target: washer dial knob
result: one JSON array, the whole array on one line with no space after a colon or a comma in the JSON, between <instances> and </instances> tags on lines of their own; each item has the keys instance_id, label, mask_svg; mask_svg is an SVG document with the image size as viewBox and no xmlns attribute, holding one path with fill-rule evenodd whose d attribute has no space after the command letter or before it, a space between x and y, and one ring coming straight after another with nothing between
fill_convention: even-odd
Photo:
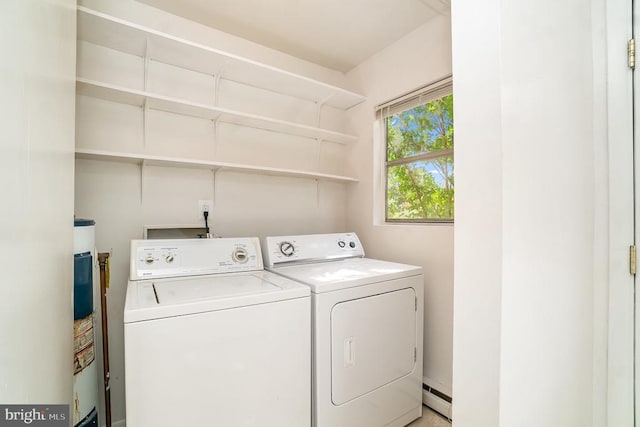
<instances>
[{"instance_id":1,"label":"washer dial knob","mask_svg":"<svg viewBox=\"0 0 640 427\"><path fill-rule=\"evenodd\" d=\"M249 257L248 254L247 250L243 248L236 248L232 253L232 257L235 262L240 263L245 263L247 262Z\"/></svg>"},{"instance_id":2,"label":"washer dial knob","mask_svg":"<svg viewBox=\"0 0 640 427\"><path fill-rule=\"evenodd\" d=\"M174 255L170 254L165 257L166 264L167 263L171 263L173 262L175 258Z\"/></svg>"},{"instance_id":3,"label":"washer dial knob","mask_svg":"<svg viewBox=\"0 0 640 427\"><path fill-rule=\"evenodd\" d=\"M280 251L284 256L289 257L293 255L295 251L295 249L292 243L285 241L280 243L279 247Z\"/></svg>"},{"instance_id":4,"label":"washer dial knob","mask_svg":"<svg viewBox=\"0 0 640 427\"><path fill-rule=\"evenodd\" d=\"M147 255L145 259L145 262L148 264L152 264L154 262L154 258L153 255Z\"/></svg>"},{"instance_id":5,"label":"washer dial knob","mask_svg":"<svg viewBox=\"0 0 640 427\"><path fill-rule=\"evenodd\" d=\"M345 246L345 242L341 240L339 242L338 240L338 245L340 248L344 248Z\"/></svg>"}]
</instances>

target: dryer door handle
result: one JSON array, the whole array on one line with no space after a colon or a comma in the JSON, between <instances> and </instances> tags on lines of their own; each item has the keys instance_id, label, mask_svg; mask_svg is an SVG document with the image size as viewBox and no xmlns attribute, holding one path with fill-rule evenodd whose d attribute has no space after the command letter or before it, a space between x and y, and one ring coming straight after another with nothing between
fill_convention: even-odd
<instances>
[{"instance_id":1,"label":"dryer door handle","mask_svg":"<svg viewBox=\"0 0 640 427\"><path fill-rule=\"evenodd\" d=\"M344 340L344 367L355 366L355 344L354 339L355 338L351 337Z\"/></svg>"}]
</instances>

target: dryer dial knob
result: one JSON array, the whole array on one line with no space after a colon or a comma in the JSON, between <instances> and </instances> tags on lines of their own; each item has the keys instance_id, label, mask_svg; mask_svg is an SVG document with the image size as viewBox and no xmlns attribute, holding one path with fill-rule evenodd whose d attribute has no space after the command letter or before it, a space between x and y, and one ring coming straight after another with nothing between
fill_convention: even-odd
<instances>
[{"instance_id":1,"label":"dryer dial knob","mask_svg":"<svg viewBox=\"0 0 640 427\"><path fill-rule=\"evenodd\" d=\"M345 246L345 242L341 240L339 242L338 240L338 245L340 248L344 248Z\"/></svg>"},{"instance_id":2,"label":"dryer dial knob","mask_svg":"<svg viewBox=\"0 0 640 427\"><path fill-rule=\"evenodd\" d=\"M170 263L174 261L174 255L167 255L165 258L166 263Z\"/></svg>"},{"instance_id":3,"label":"dryer dial knob","mask_svg":"<svg viewBox=\"0 0 640 427\"><path fill-rule=\"evenodd\" d=\"M284 256L289 257L293 255L295 251L295 249L292 243L285 241L280 243L279 247L280 251Z\"/></svg>"},{"instance_id":4,"label":"dryer dial knob","mask_svg":"<svg viewBox=\"0 0 640 427\"><path fill-rule=\"evenodd\" d=\"M248 260L248 253L246 249L242 248L236 248L232 253L232 257L235 262L240 263L246 263Z\"/></svg>"},{"instance_id":5,"label":"dryer dial knob","mask_svg":"<svg viewBox=\"0 0 640 427\"><path fill-rule=\"evenodd\" d=\"M154 257L152 255L148 255L145 259L145 262L148 264L152 264L154 261Z\"/></svg>"}]
</instances>

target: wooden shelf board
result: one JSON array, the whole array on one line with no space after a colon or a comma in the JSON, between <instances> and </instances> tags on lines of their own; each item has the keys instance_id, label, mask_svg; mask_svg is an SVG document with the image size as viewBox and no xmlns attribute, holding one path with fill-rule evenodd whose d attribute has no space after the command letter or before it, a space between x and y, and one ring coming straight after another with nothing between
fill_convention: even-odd
<instances>
[{"instance_id":1,"label":"wooden shelf board","mask_svg":"<svg viewBox=\"0 0 640 427\"><path fill-rule=\"evenodd\" d=\"M222 77L233 81L316 102L323 102L327 105L342 109L348 109L364 101L365 97L345 89L235 55L194 42L120 19L82 6L78 6L78 39L142 57L148 49L149 57L154 60L213 75L217 75L222 69Z\"/></svg>"},{"instance_id":2,"label":"wooden shelf board","mask_svg":"<svg viewBox=\"0 0 640 427\"><path fill-rule=\"evenodd\" d=\"M273 131L342 144L358 141L355 136L320 128L286 121L227 109L183 100L165 96L81 78L77 78L77 94L94 97L110 101L142 107L146 104L148 108L205 119L218 120L223 122Z\"/></svg>"},{"instance_id":3,"label":"wooden shelf board","mask_svg":"<svg viewBox=\"0 0 640 427\"><path fill-rule=\"evenodd\" d=\"M311 179L323 181L340 182L344 183L353 182L359 182L355 178L343 176L279 168L248 165L214 161L206 161L131 153L112 152L100 150L94 150L77 148L76 153L76 159L104 160L142 164L178 167L218 170L227 170L247 173L280 176L286 176Z\"/></svg>"}]
</instances>

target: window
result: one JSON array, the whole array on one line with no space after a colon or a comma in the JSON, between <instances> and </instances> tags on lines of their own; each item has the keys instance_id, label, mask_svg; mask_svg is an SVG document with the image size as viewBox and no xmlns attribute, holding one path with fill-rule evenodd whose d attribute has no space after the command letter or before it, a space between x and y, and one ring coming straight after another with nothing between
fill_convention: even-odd
<instances>
[{"instance_id":1,"label":"window","mask_svg":"<svg viewBox=\"0 0 640 427\"><path fill-rule=\"evenodd\" d=\"M449 77L377 107L377 116L383 129L385 156L384 166L385 184L385 218L387 222L452 222L454 217L454 140L452 83Z\"/></svg>"}]
</instances>

